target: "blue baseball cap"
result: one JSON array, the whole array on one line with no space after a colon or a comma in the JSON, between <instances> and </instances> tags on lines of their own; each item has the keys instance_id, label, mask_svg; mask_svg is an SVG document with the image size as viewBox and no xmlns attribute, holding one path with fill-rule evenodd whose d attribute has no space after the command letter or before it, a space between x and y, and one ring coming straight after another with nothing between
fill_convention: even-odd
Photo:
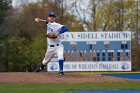
<instances>
[{"instance_id":1,"label":"blue baseball cap","mask_svg":"<svg viewBox=\"0 0 140 93\"><path fill-rule=\"evenodd\" d=\"M48 15L50 17L56 17L56 13L54 12L49 12Z\"/></svg>"}]
</instances>

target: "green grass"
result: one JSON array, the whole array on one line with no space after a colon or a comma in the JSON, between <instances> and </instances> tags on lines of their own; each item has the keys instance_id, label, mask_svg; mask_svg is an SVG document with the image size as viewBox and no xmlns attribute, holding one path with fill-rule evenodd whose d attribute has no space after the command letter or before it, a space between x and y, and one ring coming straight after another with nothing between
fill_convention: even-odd
<instances>
[{"instance_id":1,"label":"green grass","mask_svg":"<svg viewBox=\"0 0 140 93\"><path fill-rule=\"evenodd\" d=\"M72 91L85 90L140 90L140 82L138 83L139 82L131 83L133 82L129 82L125 83L93 83L77 84L0 84L0 93L64 93Z\"/></svg>"}]
</instances>

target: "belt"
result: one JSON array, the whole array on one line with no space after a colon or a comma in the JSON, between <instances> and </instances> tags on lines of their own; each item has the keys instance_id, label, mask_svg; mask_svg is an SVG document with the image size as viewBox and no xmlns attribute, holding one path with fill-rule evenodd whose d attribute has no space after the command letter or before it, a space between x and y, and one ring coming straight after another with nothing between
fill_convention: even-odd
<instances>
[{"instance_id":1,"label":"belt","mask_svg":"<svg viewBox=\"0 0 140 93\"><path fill-rule=\"evenodd\" d=\"M51 47L59 46L59 44L55 44L57 45L48 45Z\"/></svg>"}]
</instances>

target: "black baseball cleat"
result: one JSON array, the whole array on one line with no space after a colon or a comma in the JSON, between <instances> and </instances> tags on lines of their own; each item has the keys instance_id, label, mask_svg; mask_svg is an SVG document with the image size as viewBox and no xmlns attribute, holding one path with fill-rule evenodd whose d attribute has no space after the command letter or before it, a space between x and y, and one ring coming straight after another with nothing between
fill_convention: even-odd
<instances>
[{"instance_id":1,"label":"black baseball cleat","mask_svg":"<svg viewBox=\"0 0 140 93\"><path fill-rule=\"evenodd\" d=\"M39 72L46 71L44 69L46 65L41 64L41 66L36 69L35 72Z\"/></svg>"},{"instance_id":2,"label":"black baseball cleat","mask_svg":"<svg viewBox=\"0 0 140 93\"><path fill-rule=\"evenodd\" d=\"M38 68L34 71L37 72L41 72L43 70L40 68Z\"/></svg>"},{"instance_id":3,"label":"black baseball cleat","mask_svg":"<svg viewBox=\"0 0 140 93\"><path fill-rule=\"evenodd\" d=\"M59 76L63 76L64 74L64 72L59 72L59 74L58 72Z\"/></svg>"}]
</instances>

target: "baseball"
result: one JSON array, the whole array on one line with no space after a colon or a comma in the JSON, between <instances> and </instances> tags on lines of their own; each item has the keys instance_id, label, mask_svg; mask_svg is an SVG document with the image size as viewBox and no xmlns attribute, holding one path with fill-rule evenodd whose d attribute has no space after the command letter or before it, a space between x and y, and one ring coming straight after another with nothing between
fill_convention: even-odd
<instances>
[{"instance_id":1,"label":"baseball","mask_svg":"<svg viewBox=\"0 0 140 93\"><path fill-rule=\"evenodd\" d=\"M35 21L38 22L39 22L39 18L35 18Z\"/></svg>"}]
</instances>

